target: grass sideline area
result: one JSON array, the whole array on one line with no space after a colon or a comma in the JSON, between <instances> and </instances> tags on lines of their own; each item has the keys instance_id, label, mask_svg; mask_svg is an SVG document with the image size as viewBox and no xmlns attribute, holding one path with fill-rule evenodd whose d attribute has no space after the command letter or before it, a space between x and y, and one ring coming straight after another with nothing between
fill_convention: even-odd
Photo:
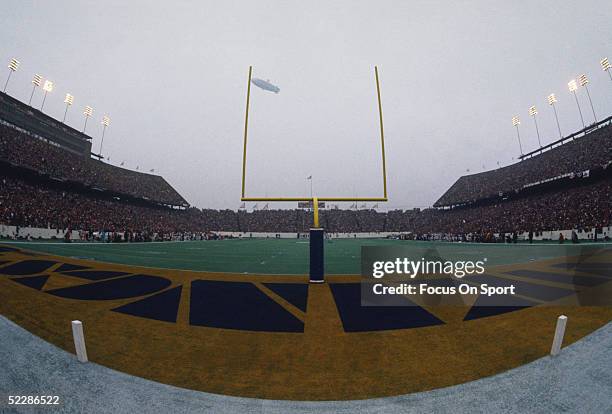
<instances>
[{"instance_id":1,"label":"grass sideline area","mask_svg":"<svg viewBox=\"0 0 612 414\"><path fill-rule=\"evenodd\" d=\"M287 239L246 239L146 243L64 243L42 242L14 242L18 247L42 253L101 262L147 267L228 273L271 274L308 274L309 240ZM591 247L599 245L594 243L570 244L543 243L495 244L407 241L392 239L336 239L325 243L326 274L360 274L361 246L400 246L409 247L413 258L438 255L448 260L465 260L470 257L487 258L489 265L501 265L527 262L578 255L585 246ZM601 243L602 247L612 246L610 243Z\"/></svg>"}]
</instances>

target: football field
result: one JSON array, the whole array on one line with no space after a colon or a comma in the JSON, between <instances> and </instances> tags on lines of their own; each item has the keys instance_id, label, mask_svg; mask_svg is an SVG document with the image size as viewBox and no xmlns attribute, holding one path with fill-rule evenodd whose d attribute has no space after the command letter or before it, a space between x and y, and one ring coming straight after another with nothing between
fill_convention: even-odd
<instances>
[{"instance_id":1,"label":"football field","mask_svg":"<svg viewBox=\"0 0 612 414\"><path fill-rule=\"evenodd\" d=\"M202 241L145 243L51 243L47 242L17 243L19 247L38 252L73 258L120 264L158 268L230 273L302 275L308 273L309 247L308 240L294 239L252 239L246 238ZM487 257L489 266L525 263L541 260L580 255L584 249L611 246L611 244L557 244L553 243L515 244L490 244L407 241L391 239L336 239L325 242L325 252L326 274L360 274L361 246L402 246L407 248L412 258L417 260L423 257L442 257L448 260L463 260L470 257L481 259Z\"/></svg>"},{"instance_id":2,"label":"football field","mask_svg":"<svg viewBox=\"0 0 612 414\"><path fill-rule=\"evenodd\" d=\"M450 386L490 376L528 363L548 354L558 315L569 317L564 344L570 344L609 322L612 316L609 300L612 287L612 246L599 244L493 244L441 243L371 239L344 239L325 242L326 284L308 284L308 241L293 239L231 239L225 240L165 243L0 243L0 314L47 341L69 352L75 352L70 321L81 320L85 331L89 360L122 372L171 385L225 395L288 400L341 400L392 396ZM440 258L446 260L487 259L486 275L465 277L465 283L517 287L517 296L500 307L480 295L471 295L459 306L418 298L405 298L406 306L362 306L360 276L361 247L370 245L405 246L400 253L416 260Z\"/></svg>"}]
</instances>

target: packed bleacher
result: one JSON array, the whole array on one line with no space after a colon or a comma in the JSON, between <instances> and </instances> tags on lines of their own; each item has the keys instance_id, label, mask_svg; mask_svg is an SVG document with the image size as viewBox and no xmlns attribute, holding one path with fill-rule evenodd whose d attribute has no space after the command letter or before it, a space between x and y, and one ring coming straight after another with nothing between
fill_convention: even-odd
<instances>
[{"instance_id":1,"label":"packed bleacher","mask_svg":"<svg viewBox=\"0 0 612 414\"><path fill-rule=\"evenodd\" d=\"M41 174L63 180L73 181L90 187L94 187L137 198L141 198L169 205L184 206L188 204L182 196L160 176L133 171L113 166L91 158L77 155L64 149L26 133L0 124L0 161L35 171Z\"/></svg>"},{"instance_id":2,"label":"packed bleacher","mask_svg":"<svg viewBox=\"0 0 612 414\"><path fill-rule=\"evenodd\" d=\"M64 191L47 186L32 184L16 178L8 177L3 177L0 186L0 220L3 224L30 227L65 229L121 231L128 229L137 229L142 232L169 232L175 230L187 230L187 223L180 218L188 218L190 214L176 215L170 208L141 206L119 202L115 200L91 197L75 192Z\"/></svg>"},{"instance_id":3,"label":"packed bleacher","mask_svg":"<svg viewBox=\"0 0 612 414\"><path fill-rule=\"evenodd\" d=\"M501 193L506 194L517 191L533 184L568 174L580 174L587 170L600 169L612 161L612 124L608 123L581 137L517 163L498 169L460 177L439 199L434 205L435 207L457 205L475 202L482 199L496 197Z\"/></svg>"},{"instance_id":4,"label":"packed bleacher","mask_svg":"<svg viewBox=\"0 0 612 414\"><path fill-rule=\"evenodd\" d=\"M279 233L284 232L307 232L312 225L312 213L302 210L261 210L253 212L188 208L181 210L151 205L139 205L111 198L101 198L91 194L67 191L40 183L27 182L19 178L4 176L0 182L0 223L15 226L80 230L96 232L132 232L167 239L166 235L179 232L201 233L214 231ZM475 207L456 208L451 210L434 209L379 212L372 210L352 210L334 209L321 211L321 222L329 233L379 232L411 232L417 235L438 233L455 234L536 231L578 228L584 229L605 227L612 224L612 179L608 177L594 182L587 182L565 189L506 200Z\"/></svg>"},{"instance_id":5,"label":"packed bleacher","mask_svg":"<svg viewBox=\"0 0 612 414\"><path fill-rule=\"evenodd\" d=\"M441 232L453 234L543 231L549 230L598 228L610 225L612 208L612 180L604 179L591 184L576 186L561 190L512 199L475 207L447 210L429 209L413 216L411 224L420 234Z\"/></svg>"},{"instance_id":6,"label":"packed bleacher","mask_svg":"<svg viewBox=\"0 0 612 414\"><path fill-rule=\"evenodd\" d=\"M307 233L313 224L312 213L303 209L243 211L188 208L175 209L167 206L188 206L187 202L162 177L131 171L75 154L28 133L0 124L0 225L41 228L83 231L89 233L124 233L134 235L133 240L169 240L176 234L209 234L213 232L262 233ZM612 126L608 123L581 137L513 165L489 172L462 177L439 199L436 205L453 207L378 212L372 209L329 209L320 211L320 222L328 233L409 233L415 238L427 239L443 234L448 239L459 239L467 234L478 235L497 233L535 232L569 229L588 229L612 226Z\"/></svg>"}]
</instances>

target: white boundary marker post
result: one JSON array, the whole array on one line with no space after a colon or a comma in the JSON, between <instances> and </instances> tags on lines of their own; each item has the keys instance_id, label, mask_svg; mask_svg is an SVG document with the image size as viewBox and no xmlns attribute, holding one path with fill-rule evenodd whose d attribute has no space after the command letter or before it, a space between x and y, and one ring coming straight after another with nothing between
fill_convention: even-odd
<instances>
[{"instance_id":1,"label":"white boundary marker post","mask_svg":"<svg viewBox=\"0 0 612 414\"><path fill-rule=\"evenodd\" d=\"M557 320L554 338L551 349L550 354L551 356L555 356L559 354L562 346L564 335L568 317L562 314Z\"/></svg>"},{"instance_id":2,"label":"white boundary marker post","mask_svg":"<svg viewBox=\"0 0 612 414\"><path fill-rule=\"evenodd\" d=\"M80 321L76 320L72 322L72 328L74 343L78 361L83 362L88 362L88 358L87 355L85 342L82 322Z\"/></svg>"}]
</instances>

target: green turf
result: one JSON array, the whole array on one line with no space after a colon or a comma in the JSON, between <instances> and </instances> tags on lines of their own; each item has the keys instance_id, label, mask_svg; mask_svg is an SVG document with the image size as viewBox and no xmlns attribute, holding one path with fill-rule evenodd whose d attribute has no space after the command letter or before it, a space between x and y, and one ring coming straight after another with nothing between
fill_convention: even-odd
<instances>
[{"instance_id":1,"label":"green turf","mask_svg":"<svg viewBox=\"0 0 612 414\"><path fill-rule=\"evenodd\" d=\"M116 244L91 243L17 243L27 249L64 256L89 259L106 262L162 268L241 273L284 274L308 274L308 241L292 239L228 239L226 240L182 242ZM489 266L501 264L521 263L557 257L578 255L586 248L593 245L522 244L518 245L423 242L377 239L340 239L325 243L326 274L360 274L360 249L362 245L407 246L410 250L410 259L417 260L425 256L430 258L439 256L445 260L480 260L486 257Z\"/></svg>"}]
</instances>

